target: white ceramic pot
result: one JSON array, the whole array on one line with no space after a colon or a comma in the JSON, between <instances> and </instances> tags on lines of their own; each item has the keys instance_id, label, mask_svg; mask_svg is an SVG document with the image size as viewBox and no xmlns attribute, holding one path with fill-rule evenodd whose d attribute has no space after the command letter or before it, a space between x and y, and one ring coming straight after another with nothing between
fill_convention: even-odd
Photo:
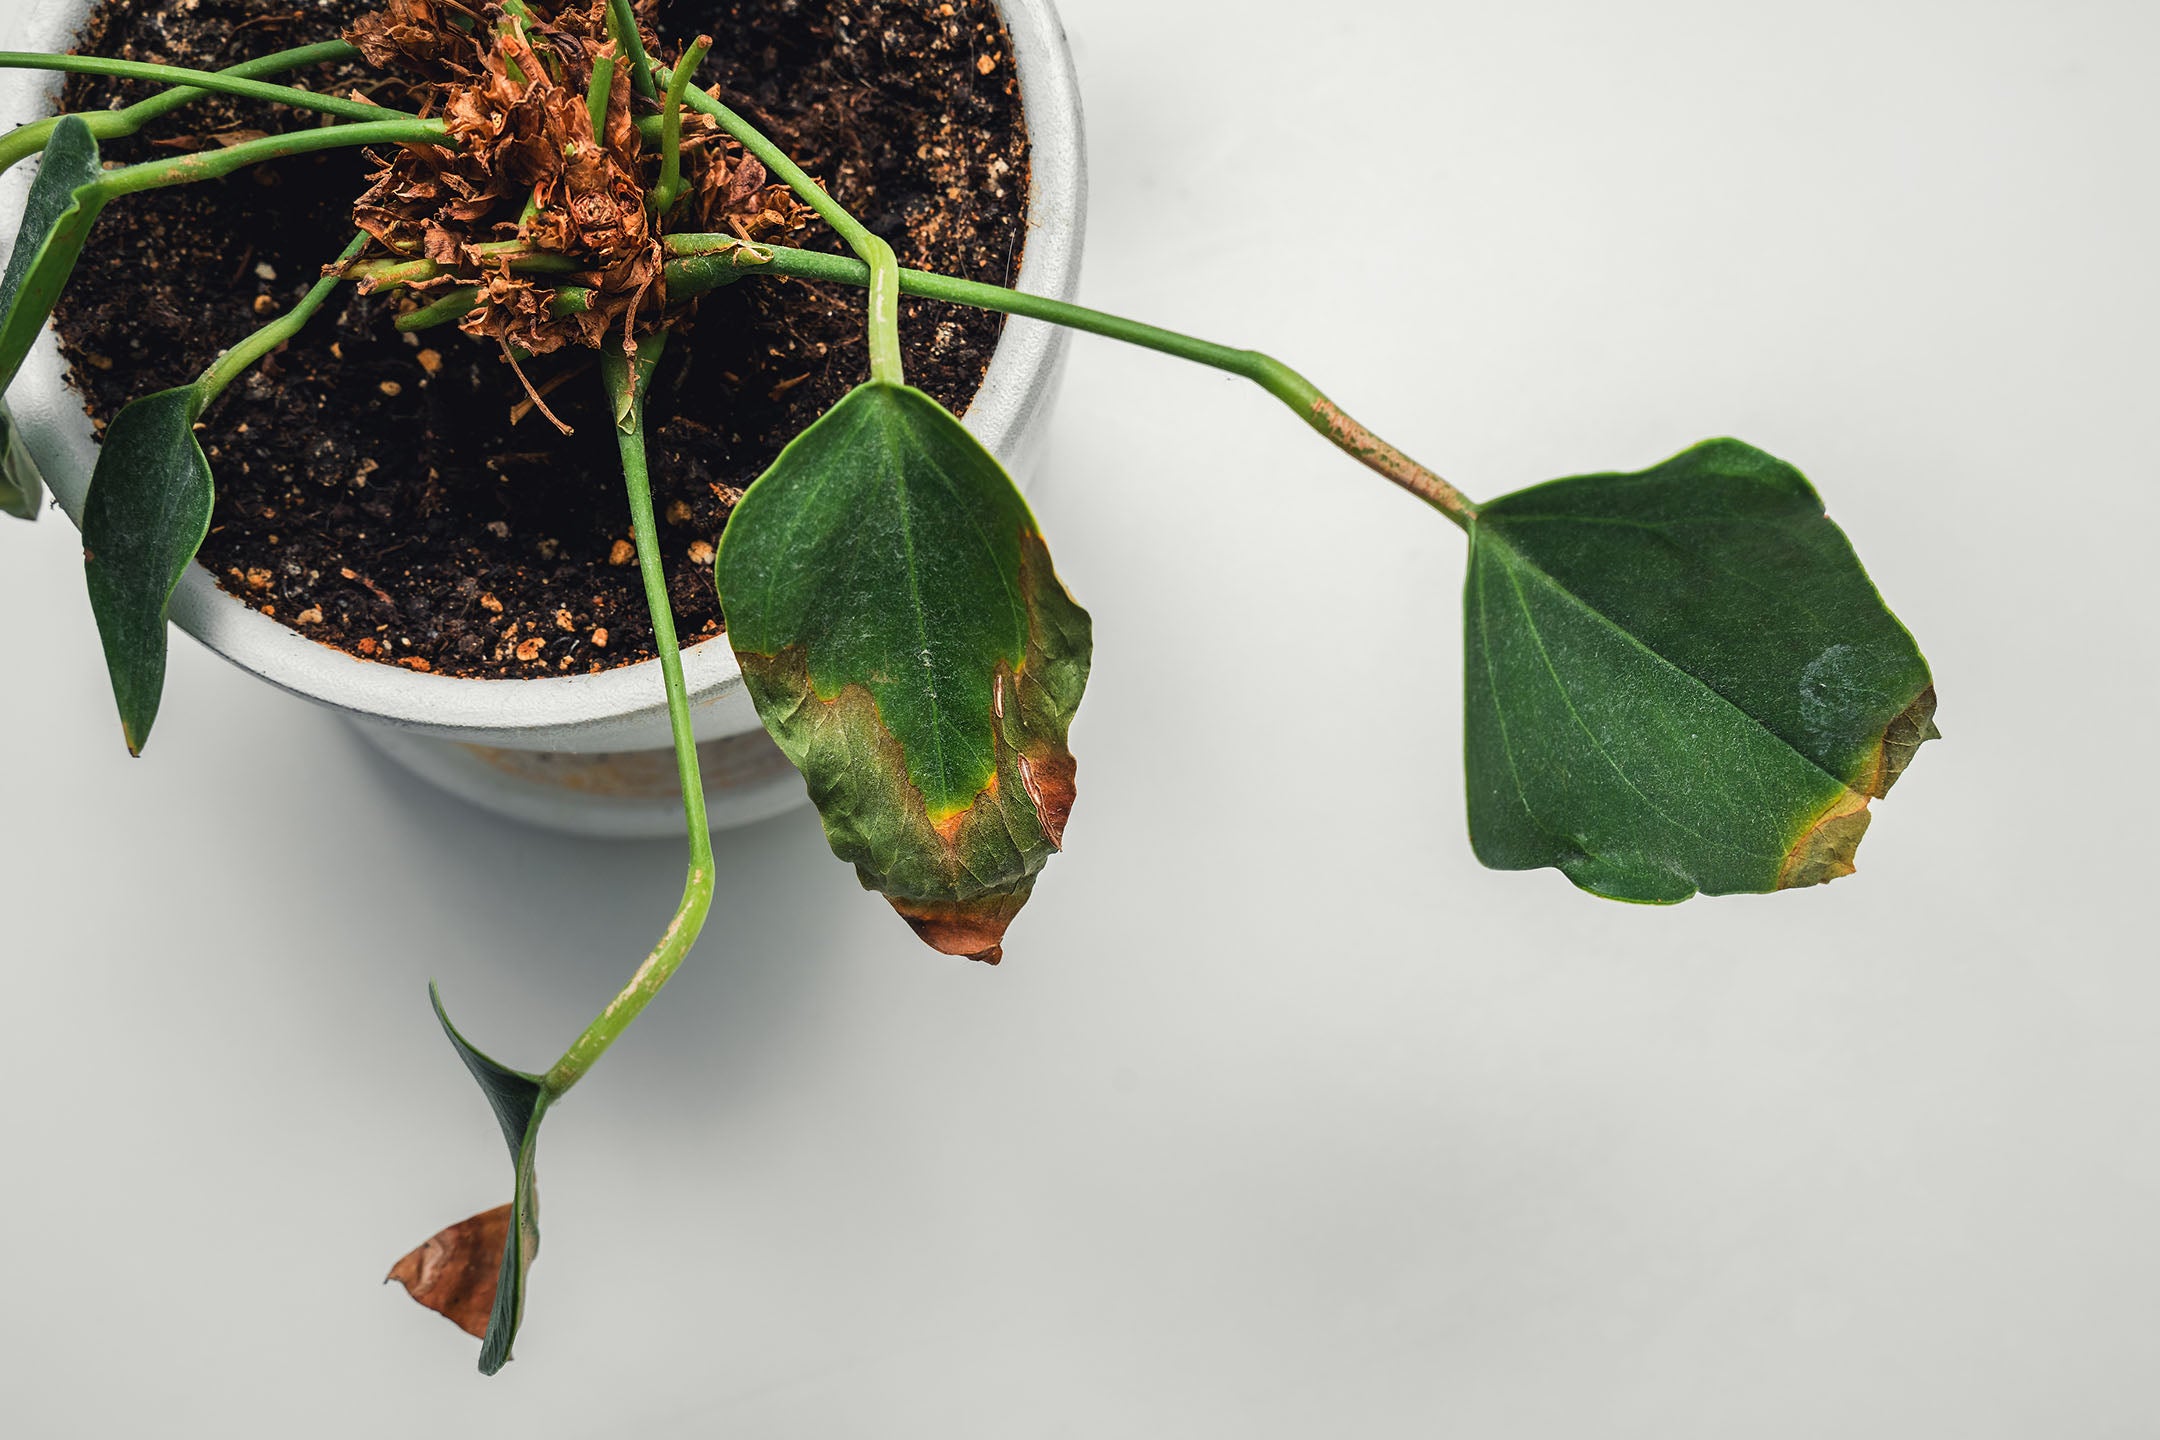
<instances>
[{"instance_id":1,"label":"white ceramic pot","mask_svg":"<svg viewBox=\"0 0 2160 1440\"><path fill-rule=\"evenodd\" d=\"M221 591L200 564L182 578L172 602L172 621L213 651L271 683L342 713L381 751L435 785L498 813L555 829L597 836L663 836L679 832L681 819L659 666L651 661L592 675L474 681L362 661L302 636ZM1033 155L1027 238L1015 284L1021 290L1070 300L1077 287L1085 212L1085 161L1081 110L1070 51L1052 0L997 0L1010 32ZM683 656L712 825L717 829L752 823L804 802L803 783L760 726L728 642L718 637L687 648ZM1011 319L964 421L1025 485L1061 375L1070 333L1038 321ZM5 397L22 441L65 512L77 517L98 452L93 433L49 331L37 343ZM0 49L66 51L91 8L91 0L0 0ZM11 126L52 112L59 78L36 72L0 71L0 120ZM11 249L33 169L25 162L0 181L0 239Z\"/></svg>"}]
</instances>

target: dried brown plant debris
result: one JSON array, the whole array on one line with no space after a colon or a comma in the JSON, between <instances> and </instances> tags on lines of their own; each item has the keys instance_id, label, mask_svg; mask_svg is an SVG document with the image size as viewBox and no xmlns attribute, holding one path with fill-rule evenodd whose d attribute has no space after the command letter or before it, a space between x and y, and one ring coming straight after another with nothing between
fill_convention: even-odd
<instances>
[{"instance_id":1,"label":"dried brown plant debris","mask_svg":"<svg viewBox=\"0 0 2160 1440\"><path fill-rule=\"evenodd\" d=\"M605 2L460 5L456 0L390 0L384 9L359 19L346 34L369 62L391 71L421 91L423 112L443 118L455 146L405 145L385 158L355 208L355 223L374 238L366 259L426 260L436 268L404 282L423 302L466 286L477 290L477 305L460 323L466 333L536 356L572 345L596 348L613 333L628 347L637 333L670 322L662 240L667 231L723 231L747 239L779 239L802 225L810 213L705 116L686 112L681 127L682 199L668 217L653 214L647 199L660 174L661 151L643 139L636 120L658 108L635 94L628 63L617 63L598 136L587 98L598 63L616 58ZM647 50L658 53L648 2L637 7ZM526 265L539 256L560 257L575 268L537 272Z\"/></svg>"}]
</instances>

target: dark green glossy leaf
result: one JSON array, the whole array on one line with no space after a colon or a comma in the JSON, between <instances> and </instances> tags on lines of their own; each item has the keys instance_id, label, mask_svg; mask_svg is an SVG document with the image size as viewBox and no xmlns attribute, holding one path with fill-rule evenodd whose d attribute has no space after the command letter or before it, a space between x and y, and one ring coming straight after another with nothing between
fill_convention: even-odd
<instances>
[{"instance_id":1,"label":"dark green glossy leaf","mask_svg":"<svg viewBox=\"0 0 2160 1440\"><path fill-rule=\"evenodd\" d=\"M0 511L25 520L35 520L41 511L45 490L42 475L16 429L4 402L0 402Z\"/></svg>"},{"instance_id":2,"label":"dark green glossy leaf","mask_svg":"<svg viewBox=\"0 0 2160 1440\"><path fill-rule=\"evenodd\" d=\"M127 745L139 755L159 709L167 655L167 615L171 593L208 534L213 498L212 474L193 429L206 399L200 385L159 392L127 404L106 432L82 514L87 584Z\"/></svg>"},{"instance_id":3,"label":"dark green glossy leaf","mask_svg":"<svg viewBox=\"0 0 2160 1440\"><path fill-rule=\"evenodd\" d=\"M28 196L23 221L0 284L0 393L6 390L71 274L84 242L107 198L97 182L103 173L97 143L89 127L79 116L67 116L54 128Z\"/></svg>"},{"instance_id":4,"label":"dark green glossy leaf","mask_svg":"<svg viewBox=\"0 0 2160 1440\"><path fill-rule=\"evenodd\" d=\"M1933 727L1934 694L1928 666L1799 471L1741 442L1718 439L1642 473L1588 476L1536 486L1485 505L1474 524L1466 600L1466 734L1470 830L1478 858L1497 869L1556 866L1587 891L1622 900L1675 903L1697 893L1764 892L1848 875L1872 799L1885 793Z\"/></svg>"},{"instance_id":5,"label":"dark green glossy leaf","mask_svg":"<svg viewBox=\"0 0 2160 1440\"><path fill-rule=\"evenodd\" d=\"M833 848L936 949L995 962L1005 930L1060 841L1075 792L1067 729L1085 687L1091 650L1090 619L1059 584L1035 520L1004 470L946 409L916 389L872 382L859 387L793 442L745 495L725 530L715 570L730 637L766 727L804 774Z\"/></svg>"},{"instance_id":6,"label":"dark green glossy leaf","mask_svg":"<svg viewBox=\"0 0 2160 1440\"><path fill-rule=\"evenodd\" d=\"M510 1204L447 1228L401 1261L390 1277L402 1281L417 1300L476 1332L485 1315L479 1369L493 1375L512 1358L512 1347L522 1315L527 1276L539 1245L537 1192L534 1160L537 1132L552 1100L540 1077L514 1071L495 1062L465 1040L448 1018L435 987L430 985L431 1001L446 1035L490 1102L513 1160L513 1197ZM482 1266L486 1256L469 1253L478 1245L500 1245L491 1285Z\"/></svg>"}]
</instances>

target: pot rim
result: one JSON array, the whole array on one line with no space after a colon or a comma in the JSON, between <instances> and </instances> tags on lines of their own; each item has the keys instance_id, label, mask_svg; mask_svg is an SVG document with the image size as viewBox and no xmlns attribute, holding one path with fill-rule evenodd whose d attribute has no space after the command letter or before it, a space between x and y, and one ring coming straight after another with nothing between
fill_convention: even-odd
<instances>
[{"instance_id":1,"label":"pot rim","mask_svg":"<svg viewBox=\"0 0 2160 1440\"><path fill-rule=\"evenodd\" d=\"M517 679L480 679L424 673L355 657L298 633L221 590L200 561L189 568L173 594L170 619L211 651L289 692L359 717L450 738L501 744L521 733L607 731L665 709L658 660L647 660L593 674ZM1085 173L1080 102L1070 49L1052 0L994 0L1008 27L1032 155L1026 236L1013 288L1069 301L1077 290L1085 205ZM962 419L988 449L1006 459L1050 400L1057 383L1062 334L1047 323L1012 318L1007 321L980 387ZM17 378L17 389L58 388L61 402L48 421L70 432L60 437L69 458L96 452L94 439L48 326ZM693 706L703 711L730 699L743 709L741 669L724 634L682 648L685 678ZM92 0L44 0L26 18L27 38L68 47ZM64 511L78 517L88 472L39 445L38 458ZM49 113L58 78L20 71L33 81L41 113ZM8 110L27 112L21 87L11 87Z\"/></svg>"}]
</instances>

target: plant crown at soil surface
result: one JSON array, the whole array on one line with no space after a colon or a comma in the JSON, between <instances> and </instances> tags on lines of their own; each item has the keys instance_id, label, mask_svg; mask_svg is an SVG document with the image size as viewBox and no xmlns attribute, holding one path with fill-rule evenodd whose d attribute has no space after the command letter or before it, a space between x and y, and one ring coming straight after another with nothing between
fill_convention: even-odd
<instances>
[{"instance_id":1,"label":"plant crown at soil surface","mask_svg":"<svg viewBox=\"0 0 2160 1440\"><path fill-rule=\"evenodd\" d=\"M420 109L445 118L454 147L401 146L386 158L354 211L356 224L375 240L359 269L361 290L402 283L429 300L468 290L474 303L458 322L465 333L539 356L573 344L595 349L608 340L633 350L639 333L671 323L661 239L667 229L726 233L745 240L784 238L799 229L810 212L707 116L693 113L676 122L682 191L663 207L652 202L667 157L632 118L633 75L610 31L607 0L549 11L545 4L488 7L469 29L450 21L464 13L442 0L393 0L386 10L363 18L348 34L369 63L410 76L427 97ZM370 270L370 258L405 263Z\"/></svg>"}]
</instances>

